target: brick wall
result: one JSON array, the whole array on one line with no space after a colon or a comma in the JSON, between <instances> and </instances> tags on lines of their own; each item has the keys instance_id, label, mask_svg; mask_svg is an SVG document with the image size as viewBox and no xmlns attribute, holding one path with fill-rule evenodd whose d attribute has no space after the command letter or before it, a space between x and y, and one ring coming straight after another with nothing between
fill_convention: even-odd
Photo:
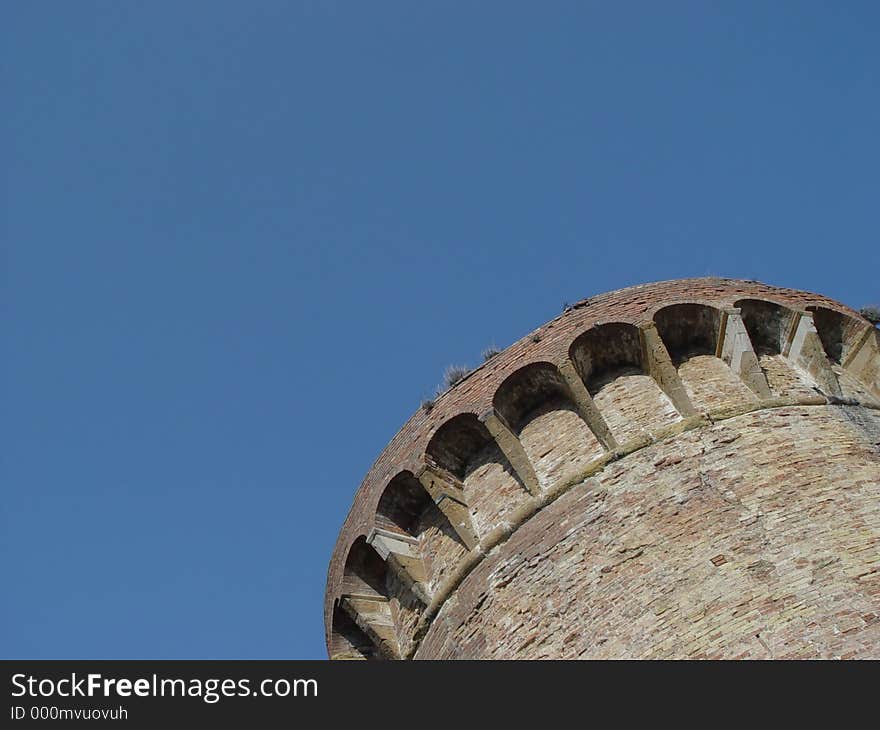
<instances>
[{"instance_id":1,"label":"brick wall","mask_svg":"<svg viewBox=\"0 0 880 730\"><path fill-rule=\"evenodd\" d=\"M779 506L782 526L817 518L840 538L835 551L877 552L877 521L860 512L825 514L835 500L825 492L841 488L862 505L855 492L877 486L877 336L853 311L817 295L742 281L703 279L645 285L588 299L496 356L440 398L431 411L418 411L383 452L359 489L331 561L325 609L329 653L336 657L525 656L639 656L766 655L734 638L761 622L714 618L702 624L721 636L691 632L678 618L705 591L739 592L741 575L723 567L735 561L720 550L710 572L689 553L722 542L752 541L748 518L733 521L726 497L717 498L710 485L731 482L730 493L771 490L774 478L785 495L799 498ZM426 457L448 485L395 544L375 532L389 526L376 516L377 502L397 475L424 471ZM740 299L759 303L742 310L766 386L760 395L719 358L726 314ZM828 358L819 380L802 363L782 352L788 328L806 308L822 308L814 320ZM657 379L645 353L634 357L632 336L661 310L659 330L667 337L672 372ZM366 603L347 586L360 586L358 571L387 559L383 588ZM667 530L672 545L648 551L662 568L649 567L630 537ZM781 587L803 576L774 568L771 553L761 554L746 574L775 574ZM878 643L842 644L829 639L811 655L864 654ZM657 591L670 594L662 616L640 608ZM557 612L562 593L597 595ZM839 472L832 487L798 489L806 473L808 485ZM798 642L774 625L782 654ZM561 377L571 363L586 380L579 385ZM570 351L590 332L604 333L585 350ZM586 375L590 358L603 366L599 380ZM832 378L840 397L816 390ZM492 434L476 417L495 413ZM618 592L602 592L620 576L628 576ZM828 550L830 537L804 526ZM593 522L586 516L601 509L610 513ZM699 515L689 515L687 504L704 506ZM621 563L607 563L609 545ZM756 645L776 646L763 633ZM825 586L837 596L843 588L836 583ZM443 425L441 448L432 439ZM775 603L759 615L781 611ZM605 495L594 505L588 494ZM825 616L817 635L829 629ZM600 327L616 321L626 327ZM705 305L669 308L680 303Z\"/></svg>"},{"instance_id":2,"label":"brick wall","mask_svg":"<svg viewBox=\"0 0 880 730\"><path fill-rule=\"evenodd\" d=\"M856 426L835 405L757 411L650 446L615 463L575 487L530 520L483 560L440 611L416 653L417 658L520 658L843 657L880 658L880 432L880 412L860 408L863 426Z\"/></svg>"}]
</instances>

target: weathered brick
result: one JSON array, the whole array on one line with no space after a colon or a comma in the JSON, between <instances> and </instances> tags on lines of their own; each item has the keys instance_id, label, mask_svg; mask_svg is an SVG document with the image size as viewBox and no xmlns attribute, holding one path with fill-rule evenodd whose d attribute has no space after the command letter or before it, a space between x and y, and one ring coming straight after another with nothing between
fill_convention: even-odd
<instances>
[{"instance_id":1,"label":"weathered brick","mask_svg":"<svg viewBox=\"0 0 880 730\"><path fill-rule=\"evenodd\" d=\"M876 381L876 338L850 309L817 295L733 280L701 279L639 286L587 300L496 356L440 398L430 412L418 411L380 456L358 492L329 568L326 611L328 650L335 657L437 658L772 657L880 657L880 413ZM621 322L596 332L634 331L663 309L659 331L670 354L659 376L635 353L632 335L621 346L609 341L600 378L569 389L571 344L593 326ZM436 430L462 414L472 414L460 432L451 432L438 457L442 488L402 507L419 514L397 527L376 506L396 475L421 473ZM725 311L741 302L758 361L749 377L766 377L769 392L745 383L719 356ZM810 309L822 345L805 366L788 355L785 340ZM400 530L401 554L386 566L370 545L374 528ZM500 421L511 443L497 444L476 418L490 409L517 422ZM470 519L479 545L469 552L453 519ZM514 387L498 388L527 364L534 369ZM582 376L597 345L596 337L577 363ZM664 350L655 337L653 358ZM598 430L604 421L614 438Z\"/></svg>"}]
</instances>

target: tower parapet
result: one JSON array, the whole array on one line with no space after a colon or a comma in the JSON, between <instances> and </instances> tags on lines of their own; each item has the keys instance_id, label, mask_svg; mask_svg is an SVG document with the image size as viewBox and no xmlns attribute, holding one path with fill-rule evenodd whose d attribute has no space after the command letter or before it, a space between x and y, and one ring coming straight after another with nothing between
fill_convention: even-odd
<instances>
[{"instance_id":1,"label":"tower parapet","mask_svg":"<svg viewBox=\"0 0 880 730\"><path fill-rule=\"evenodd\" d=\"M432 409L417 411L383 451L359 488L331 559L325 602L326 639L330 658L419 658L800 655L880 655L880 572L880 338L877 329L849 308L822 296L748 281L706 278L640 285L586 299L484 363L436 400ZM831 609L862 622L848 633L833 625ZM718 613L696 631L688 615ZM801 584L808 570L822 572L823 585ZM828 553L829 565L817 568L810 551ZM731 603L748 594L739 616Z\"/></svg>"}]
</instances>

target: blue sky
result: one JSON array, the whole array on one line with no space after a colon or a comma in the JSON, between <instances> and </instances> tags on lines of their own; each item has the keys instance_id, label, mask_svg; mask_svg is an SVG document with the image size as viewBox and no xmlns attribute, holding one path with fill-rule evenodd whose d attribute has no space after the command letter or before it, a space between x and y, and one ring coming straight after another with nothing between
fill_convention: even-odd
<instances>
[{"instance_id":1,"label":"blue sky","mask_svg":"<svg viewBox=\"0 0 880 730\"><path fill-rule=\"evenodd\" d=\"M714 274L820 291L857 307L877 300L880 91L880 7L875 3L655 2L82 2L7 2L0 31L0 278L2 389L0 472L0 655L11 658L324 658L321 608L327 560L355 490L377 454L453 363L475 364L487 344L506 345L561 311L563 302L643 281Z\"/></svg>"}]
</instances>

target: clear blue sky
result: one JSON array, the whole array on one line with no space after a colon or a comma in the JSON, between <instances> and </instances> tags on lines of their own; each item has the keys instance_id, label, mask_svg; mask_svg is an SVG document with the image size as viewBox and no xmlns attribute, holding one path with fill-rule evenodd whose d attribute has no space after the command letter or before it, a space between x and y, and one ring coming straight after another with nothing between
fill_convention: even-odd
<instances>
[{"instance_id":1,"label":"clear blue sky","mask_svg":"<svg viewBox=\"0 0 880 730\"><path fill-rule=\"evenodd\" d=\"M0 244L2 248L2 449L0 453L0 655L9 658L321 658L324 654L321 608L327 560L355 490L375 457L452 363L476 364L485 345L505 346L561 311L562 303L642 281L713 274L821 291L857 307L878 300L878 200L880 196L880 4L869 2L496 2L81 2L5 2L0 30Z\"/></svg>"}]
</instances>

